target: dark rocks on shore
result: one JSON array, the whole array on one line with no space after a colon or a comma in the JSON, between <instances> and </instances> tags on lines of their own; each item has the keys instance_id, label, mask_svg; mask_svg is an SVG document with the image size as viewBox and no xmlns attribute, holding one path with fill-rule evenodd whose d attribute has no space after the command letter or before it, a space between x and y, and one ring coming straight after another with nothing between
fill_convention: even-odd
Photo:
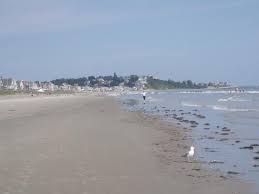
<instances>
[{"instance_id":1,"label":"dark rocks on shore","mask_svg":"<svg viewBox=\"0 0 259 194\"><path fill-rule=\"evenodd\" d=\"M181 121L185 118L182 117L177 117L174 119Z\"/></svg>"},{"instance_id":2,"label":"dark rocks on shore","mask_svg":"<svg viewBox=\"0 0 259 194\"><path fill-rule=\"evenodd\" d=\"M227 173L231 175L239 175L241 173L233 171L228 171Z\"/></svg>"},{"instance_id":3,"label":"dark rocks on shore","mask_svg":"<svg viewBox=\"0 0 259 194\"><path fill-rule=\"evenodd\" d=\"M197 171L200 171L202 169L198 168L195 168L191 170Z\"/></svg>"},{"instance_id":4,"label":"dark rocks on shore","mask_svg":"<svg viewBox=\"0 0 259 194\"><path fill-rule=\"evenodd\" d=\"M225 179L226 179L228 178L224 176L222 175L221 174L220 178Z\"/></svg>"},{"instance_id":5,"label":"dark rocks on shore","mask_svg":"<svg viewBox=\"0 0 259 194\"><path fill-rule=\"evenodd\" d=\"M223 138L219 139L219 141L228 141L230 139L226 138Z\"/></svg>"},{"instance_id":6,"label":"dark rocks on shore","mask_svg":"<svg viewBox=\"0 0 259 194\"><path fill-rule=\"evenodd\" d=\"M253 153L258 154L259 154L259 151Z\"/></svg>"},{"instance_id":7,"label":"dark rocks on shore","mask_svg":"<svg viewBox=\"0 0 259 194\"><path fill-rule=\"evenodd\" d=\"M196 128L198 126L196 125L191 125L190 127L192 128Z\"/></svg>"},{"instance_id":8,"label":"dark rocks on shore","mask_svg":"<svg viewBox=\"0 0 259 194\"><path fill-rule=\"evenodd\" d=\"M226 128L224 129L221 130L223 131L232 131L230 129Z\"/></svg>"},{"instance_id":9,"label":"dark rocks on shore","mask_svg":"<svg viewBox=\"0 0 259 194\"><path fill-rule=\"evenodd\" d=\"M215 137L210 137L212 136L208 137L206 138L208 139L215 139Z\"/></svg>"},{"instance_id":10,"label":"dark rocks on shore","mask_svg":"<svg viewBox=\"0 0 259 194\"><path fill-rule=\"evenodd\" d=\"M203 124L206 126L207 126L211 125L208 123Z\"/></svg>"},{"instance_id":11,"label":"dark rocks on shore","mask_svg":"<svg viewBox=\"0 0 259 194\"><path fill-rule=\"evenodd\" d=\"M170 109L166 109L163 111L167 112L170 112Z\"/></svg>"},{"instance_id":12,"label":"dark rocks on shore","mask_svg":"<svg viewBox=\"0 0 259 194\"><path fill-rule=\"evenodd\" d=\"M258 147L259 145L259 144L251 144L250 146L254 147Z\"/></svg>"},{"instance_id":13,"label":"dark rocks on shore","mask_svg":"<svg viewBox=\"0 0 259 194\"><path fill-rule=\"evenodd\" d=\"M246 149L253 150L253 147L251 146L245 146L243 147L238 148L241 149Z\"/></svg>"},{"instance_id":14,"label":"dark rocks on shore","mask_svg":"<svg viewBox=\"0 0 259 194\"><path fill-rule=\"evenodd\" d=\"M236 140L235 143L240 143L240 141L238 140Z\"/></svg>"},{"instance_id":15,"label":"dark rocks on shore","mask_svg":"<svg viewBox=\"0 0 259 194\"><path fill-rule=\"evenodd\" d=\"M229 133L222 133L219 135L229 135Z\"/></svg>"},{"instance_id":16,"label":"dark rocks on shore","mask_svg":"<svg viewBox=\"0 0 259 194\"><path fill-rule=\"evenodd\" d=\"M220 128L220 126L217 126L217 128Z\"/></svg>"},{"instance_id":17,"label":"dark rocks on shore","mask_svg":"<svg viewBox=\"0 0 259 194\"><path fill-rule=\"evenodd\" d=\"M259 160L259 156L256 156L252 159L256 160Z\"/></svg>"},{"instance_id":18,"label":"dark rocks on shore","mask_svg":"<svg viewBox=\"0 0 259 194\"><path fill-rule=\"evenodd\" d=\"M197 117L201 119L205 119L206 117L202 115L197 115Z\"/></svg>"},{"instance_id":19,"label":"dark rocks on shore","mask_svg":"<svg viewBox=\"0 0 259 194\"><path fill-rule=\"evenodd\" d=\"M211 128L204 128L205 130L209 130Z\"/></svg>"},{"instance_id":20,"label":"dark rocks on shore","mask_svg":"<svg viewBox=\"0 0 259 194\"><path fill-rule=\"evenodd\" d=\"M189 122L193 125L199 125L199 123L195 121L191 121Z\"/></svg>"},{"instance_id":21,"label":"dark rocks on shore","mask_svg":"<svg viewBox=\"0 0 259 194\"><path fill-rule=\"evenodd\" d=\"M182 120L182 122L187 123L189 123L189 120Z\"/></svg>"},{"instance_id":22,"label":"dark rocks on shore","mask_svg":"<svg viewBox=\"0 0 259 194\"><path fill-rule=\"evenodd\" d=\"M195 109L191 111L197 112L199 110Z\"/></svg>"}]
</instances>

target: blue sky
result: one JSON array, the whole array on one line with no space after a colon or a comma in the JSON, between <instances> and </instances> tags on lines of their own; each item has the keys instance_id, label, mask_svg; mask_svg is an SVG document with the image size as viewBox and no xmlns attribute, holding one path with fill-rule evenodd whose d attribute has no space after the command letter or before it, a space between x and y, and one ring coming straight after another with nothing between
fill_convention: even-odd
<instances>
[{"instance_id":1,"label":"blue sky","mask_svg":"<svg viewBox=\"0 0 259 194\"><path fill-rule=\"evenodd\" d=\"M18 79L47 80L63 77L78 77L82 76L117 73L122 75L133 74L151 74L166 79L182 80L191 79L197 82L218 81L227 81L237 84L259 84L259 19L259 0L253 0L157 0L77 0L73 1L63 0L0 0L0 74L5 77L14 77Z\"/></svg>"}]
</instances>

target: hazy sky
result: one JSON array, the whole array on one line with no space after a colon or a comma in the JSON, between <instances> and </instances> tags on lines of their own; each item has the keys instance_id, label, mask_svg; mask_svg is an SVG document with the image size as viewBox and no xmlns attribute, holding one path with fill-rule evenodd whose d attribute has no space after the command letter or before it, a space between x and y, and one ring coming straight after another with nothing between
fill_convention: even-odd
<instances>
[{"instance_id":1,"label":"hazy sky","mask_svg":"<svg viewBox=\"0 0 259 194\"><path fill-rule=\"evenodd\" d=\"M0 75L19 79L46 80L63 77L76 77L92 75L117 73L122 75L133 74L151 74L167 79L182 80L191 79L198 82L209 81L228 81L239 84L259 84L259 0L253 0L73 0L0 0Z\"/></svg>"}]
</instances>

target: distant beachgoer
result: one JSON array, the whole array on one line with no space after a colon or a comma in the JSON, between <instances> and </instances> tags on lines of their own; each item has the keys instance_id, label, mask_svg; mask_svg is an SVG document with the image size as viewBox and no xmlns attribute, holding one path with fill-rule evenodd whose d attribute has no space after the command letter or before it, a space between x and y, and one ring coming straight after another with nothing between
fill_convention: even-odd
<instances>
[{"instance_id":1,"label":"distant beachgoer","mask_svg":"<svg viewBox=\"0 0 259 194\"><path fill-rule=\"evenodd\" d=\"M146 92L144 92L142 94L144 102L146 99Z\"/></svg>"}]
</instances>

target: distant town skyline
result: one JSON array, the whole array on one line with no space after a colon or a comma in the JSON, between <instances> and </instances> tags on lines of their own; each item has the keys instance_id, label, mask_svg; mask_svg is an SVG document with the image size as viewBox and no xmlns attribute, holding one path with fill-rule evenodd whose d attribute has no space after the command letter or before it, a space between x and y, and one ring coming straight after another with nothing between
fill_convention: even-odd
<instances>
[{"instance_id":1,"label":"distant town skyline","mask_svg":"<svg viewBox=\"0 0 259 194\"><path fill-rule=\"evenodd\" d=\"M144 75L150 74L164 79L185 80L192 80L196 82L211 82L226 81L234 84L245 85L259 85L259 78L257 74L259 70L259 1L255 0L184 1L176 0L141 0L121 1L117 0L103 1L98 0L94 1L82 0L75 1L61 0L54 1L50 0L39 1L27 0L0 0L0 76L27 80L42 81L60 78L74 78L93 75L111 75L115 72L119 75L127 75L131 74Z\"/></svg>"}]
</instances>

